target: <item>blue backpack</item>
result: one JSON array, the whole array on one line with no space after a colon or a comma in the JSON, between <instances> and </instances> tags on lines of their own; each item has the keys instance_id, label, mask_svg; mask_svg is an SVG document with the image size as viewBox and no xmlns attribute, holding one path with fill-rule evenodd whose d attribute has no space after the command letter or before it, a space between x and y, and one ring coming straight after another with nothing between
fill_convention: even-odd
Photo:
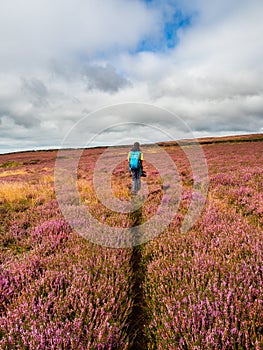
<instances>
[{"instance_id":1,"label":"blue backpack","mask_svg":"<svg viewBox=\"0 0 263 350\"><path fill-rule=\"evenodd\" d=\"M130 158L129 165L131 170L138 170L140 167L140 156L141 152L139 151L130 151Z\"/></svg>"}]
</instances>

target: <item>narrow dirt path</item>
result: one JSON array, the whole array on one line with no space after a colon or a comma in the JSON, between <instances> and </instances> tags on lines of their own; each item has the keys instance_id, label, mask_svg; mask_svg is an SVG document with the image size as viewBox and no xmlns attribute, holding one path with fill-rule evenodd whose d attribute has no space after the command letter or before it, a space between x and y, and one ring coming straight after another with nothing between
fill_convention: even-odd
<instances>
[{"instance_id":1,"label":"narrow dirt path","mask_svg":"<svg viewBox=\"0 0 263 350\"><path fill-rule=\"evenodd\" d=\"M143 262L143 258L142 253L144 249L145 244L141 244L134 247L132 253L130 263L132 271L132 281L131 279L132 286L132 293L134 300L132 310L128 319L128 331L130 342L130 350L147 350L147 342L146 335L144 331L146 325L148 321L148 312L143 290L143 283L145 279L147 266ZM132 214L133 218L133 228L138 227L135 231L135 235L140 235L140 225L142 221L142 215L141 208Z\"/></svg>"}]
</instances>

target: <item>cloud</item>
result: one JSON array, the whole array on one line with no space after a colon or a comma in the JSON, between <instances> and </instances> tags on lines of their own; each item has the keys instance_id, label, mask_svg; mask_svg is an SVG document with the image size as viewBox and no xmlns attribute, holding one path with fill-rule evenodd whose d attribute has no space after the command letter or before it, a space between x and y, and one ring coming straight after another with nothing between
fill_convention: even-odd
<instances>
[{"instance_id":1,"label":"cloud","mask_svg":"<svg viewBox=\"0 0 263 350\"><path fill-rule=\"evenodd\" d=\"M32 128L38 128L40 125L40 119L37 113L34 113L34 109L31 103L25 99L24 95L21 92L21 84L19 79L3 79L0 83L0 118L2 121L0 131L0 138L4 130L10 129L10 135L14 135L17 127L30 130Z\"/></svg>"},{"instance_id":2,"label":"cloud","mask_svg":"<svg viewBox=\"0 0 263 350\"><path fill-rule=\"evenodd\" d=\"M154 11L148 9L141 1L110 0L106 1L98 0L59 0L55 1L47 0L41 0L37 1L29 0L22 6L19 0L2 3L0 17L0 40L2 44L0 48L1 63L6 65L10 70L15 62L22 67L32 65L44 64L46 60L54 58L62 59L66 56L70 56L75 54L93 56L97 54L136 46L141 37L155 31L155 22L156 16Z\"/></svg>"},{"instance_id":3,"label":"cloud","mask_svg":"<svg viewBox=\"0 0 263 350\"><path fill-rule=\"evenodd\" d=\"M89 139L110 124L114 125L123 122L133 122L149 124L165 130L169 129L175 137L183 137L186 131L179 128L176 118L180 118L199 136L204 136L256 132L263 129L263 40L262 1L256 0L246 1L224 0L215 3L204 0L175 1L167 0L138 1L112 0L105 1L95 0L37 1L29 0L21 6L19 0L12 0L1 5L0 27L0 142L6 150L59 146L65 136L81 118L87 118L88 124L80 133ZM110 114L93 112L104 107L127 102L138 102L156 105L168 110L172 113L136 112L131 107L131 113ZM113 143L117 132L109 132L104 142ZM131 136L128 126L122 130L124 139ZM142 139L146 129L141 127L137 131ZM156 138L161 137L156 131Z\"/></svg>"},{"instance_id":4,"label":"cloud","mask_svg":"<svg viewBox=\"0 0 263 350\"><path fill-rule=\"evenodd\" d=\"M47 106L48 102L48 92L47 88L43 82L39 79L33 77L33 78L28 79L26 78L22 79L22 89L25 94L25 96L29 98L33 105L38 106Z\"/></svg>"},{"instance_id":5,"label":"cloud","mask_svg":"<svg viewBox=\"0 0 263 350\"><path fill-rule=\"evenodd\" d=\"M4 107L0 108L0 118L2 123L1 132L4 124L5 125L4 121L6 121L8 126L9 125L16 126L21 126L25 128L25 129L29 129L33 127L36 127L40 125L40 120L36 117L33 114L31 109L29 105L24 105L17 103L19 104L8 107Z\"/></svg>"},{"instance_id":6,"label":"cloud","mask_svg":"<svg viewBox=\"0 0 263 350\"><path fill-rule=\"evenodd\" d=\"M117 73L115 68L112 65L108 64L105 67L97 65L89 65L85 66L83 73L84 78L88 89L96 89L108 92L117 92L121 88L126 86L130 84L130 82L119 74Z\"/></svg>"}]
</instances>

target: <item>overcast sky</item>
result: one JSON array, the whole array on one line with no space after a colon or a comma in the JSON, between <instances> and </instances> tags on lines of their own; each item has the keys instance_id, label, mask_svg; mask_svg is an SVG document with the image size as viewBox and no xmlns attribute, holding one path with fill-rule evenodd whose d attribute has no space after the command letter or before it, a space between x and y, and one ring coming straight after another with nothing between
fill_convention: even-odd
<instances>
[{"instance_id":1,"label":"overcast sky","mask_svg":"<svg viewBox=\"0 0 263 350\"><path fill-rule=\"evenodd\" d=\"M152 139L157 141L165 138L165 133L168 129L173 138L189 137L178 124L179 119L192 130L195 137L241 134L263 132L263 0L225 0L217 1L197 0L152 0L10 0L1 2L0 9L0 153L23 150L58 148L67 134L74 130L74 135L78 138L78 133L88 141L98 134L97 143L116 144L116 135L122 135L118 140L146 139L150 131L148 124L152 129ZM130 113L126 110L105 107L129 102ZM163 108L174 114L153 112L152 107L147 111L146 105ZM145 106L144 110L133 109L132 103L141 103ZM111 126L123 123L114 133ZM85 125L77 122L85 118Z\"/></svg>"}]
</instances>

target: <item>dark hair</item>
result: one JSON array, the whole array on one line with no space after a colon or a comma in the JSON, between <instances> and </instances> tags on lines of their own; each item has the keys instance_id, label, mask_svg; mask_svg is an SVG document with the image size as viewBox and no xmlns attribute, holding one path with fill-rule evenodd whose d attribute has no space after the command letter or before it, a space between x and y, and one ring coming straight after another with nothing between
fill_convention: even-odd
<instances>
[{"instance_id":1,"label":"dark hair","mask_svg":"<svg viewBox=\"0 0 263 350\"><path fill-rule=\"evenodd\" d=\"M139 142L135 142L132 148L132 151L140 151L140 146Z\"/></svg>"}]
</instances>

